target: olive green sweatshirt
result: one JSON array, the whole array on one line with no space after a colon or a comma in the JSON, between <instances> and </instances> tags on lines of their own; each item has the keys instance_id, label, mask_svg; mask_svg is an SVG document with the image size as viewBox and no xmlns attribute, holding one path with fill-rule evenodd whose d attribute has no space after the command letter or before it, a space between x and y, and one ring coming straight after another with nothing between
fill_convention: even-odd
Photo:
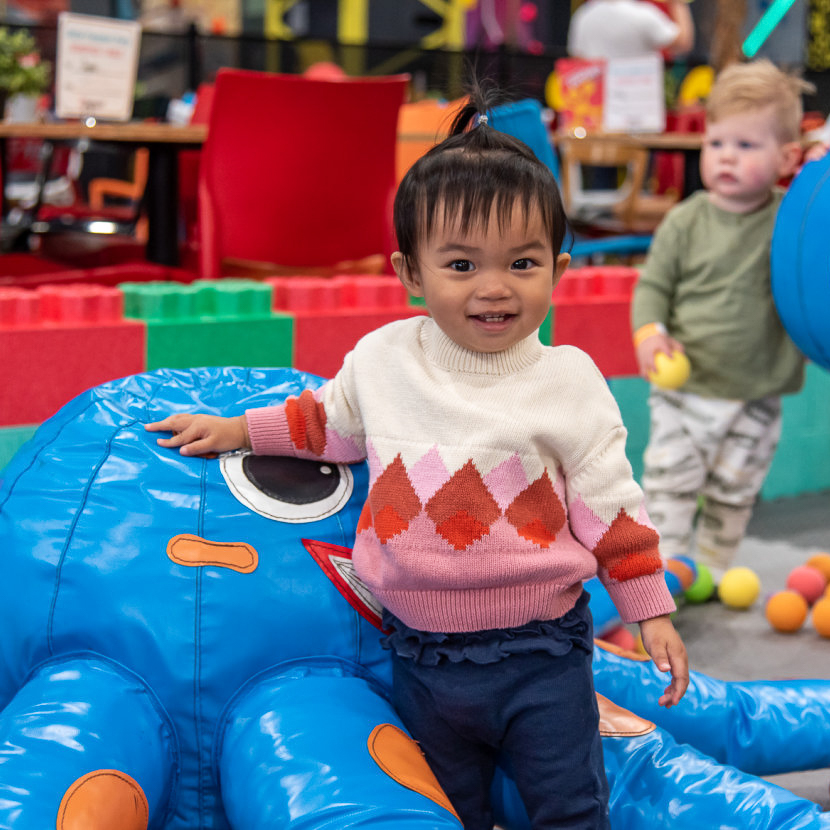
<instances>
[{"instance_id":1,"label":"olive green sweatshirt","mask_svg":"<svg viewBox=\"0 0 830 830\"><path fill-rule=\"evenodd\" d=\"M748 400L798 391L803 383L804 359L783 328L773 302L770 277L770 249L775 216L783 194L777 190L768 205L748 214L731 213L712 205L706 191L698 191L671 210L657 230L632 300L632 323L634 332L647 323L664 323L670 335L683 344L691 365L691 376L682 389L702 396L725 399Z\"/></svg>"}]
</instances>

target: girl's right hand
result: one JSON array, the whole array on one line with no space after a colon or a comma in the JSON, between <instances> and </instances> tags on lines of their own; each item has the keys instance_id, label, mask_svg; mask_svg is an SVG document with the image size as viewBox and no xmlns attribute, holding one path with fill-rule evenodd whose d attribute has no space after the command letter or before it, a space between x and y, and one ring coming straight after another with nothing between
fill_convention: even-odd
<instances>
[{"instance_id":1,"label":"girl's right hand","mask_svg":"<svg viewBox=\"0 0 830 830\"><path fill-rule=\"evenodd\" d=\"M683 344L671 337L663 334L655 334L641 342L635 349L639 371L642 376L647 377L648 372L656 369L654 361L655 355L659 352L663 352L670 356L675 351L684 352Z\"/></svg>"},{"instance_id":2,"label":"girl's right hand","mask_svg":"<svg viewBox=\"0 0 830 830\"><path fill-rule=\"evenodd\" d=\"M203 456L250 447L250 443L245 416L225 417L202 414L176 414L157 422L144 425L147 431L168 431L174 434L169 438L157 438L157 444L163 447L179 448L180 454L187 456Z\"/></svg>"}]
</instances>

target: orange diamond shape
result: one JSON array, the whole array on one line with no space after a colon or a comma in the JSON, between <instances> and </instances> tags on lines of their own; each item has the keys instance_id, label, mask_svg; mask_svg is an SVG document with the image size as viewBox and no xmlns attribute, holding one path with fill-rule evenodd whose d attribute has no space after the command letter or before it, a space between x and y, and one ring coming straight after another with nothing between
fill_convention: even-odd
<instances>
[{"instance_id":1,"label":"orange diamond shape","mask_svg":"<svg viewBox=\"0 0 830 830\"><path fill-rule=\"evenodd\" d=\"M508 520L523 537L546 548L556 537L566 520L566 514L546 470L537 480L532 483L515 498L505 513Z\"/></svg>"},{"instance_id":2,"label":"orange diamond shape","mask_svg":"<svg viewBox=\"0 0 830 830\"><path fill-rule=\"evenodd\" d=\"M489 532L489 526L478 521L466 512L462 510L444 521L436 525L437 532L453 547L457 550L462 550Z\"/></svg>"}]
</instances>

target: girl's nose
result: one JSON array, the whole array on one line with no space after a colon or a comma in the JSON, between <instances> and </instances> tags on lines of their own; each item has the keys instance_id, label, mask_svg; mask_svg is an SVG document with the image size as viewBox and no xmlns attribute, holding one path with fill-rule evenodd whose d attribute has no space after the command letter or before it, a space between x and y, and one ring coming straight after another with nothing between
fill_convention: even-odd
<instances>
[{"instance_id":1,"label":"girl's nose","mask_svg":"<svg viewBox=\"0 0 830 830\"><path fill-rule=\"evenodd\" d=\"M505 275L498 271L484 271L481 275L478 285L477 293L482 297L489 298L501 298L509 295L510 291L509 283Z\"/></svg>"}]
</instances>

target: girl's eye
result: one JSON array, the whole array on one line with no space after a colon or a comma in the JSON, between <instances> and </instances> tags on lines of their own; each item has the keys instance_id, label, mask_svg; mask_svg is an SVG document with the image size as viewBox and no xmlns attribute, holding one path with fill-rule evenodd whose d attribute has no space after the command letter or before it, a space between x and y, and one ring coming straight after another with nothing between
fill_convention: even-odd
<instances>
[{"instance_id":1,"label":"girl's eye","mask_svg":"<svg viewBox=\"0 0 830 830\"><path fill-rule=\"evenodd\" d=\"M531 259L527 258L521 258L513 262L512 266L511 266L513 270L527 270L533 267L534 263Z\"/></svg>"},{"instance_id":2,"label":"girl's eye","mask_svg":"<svg viewBox=\"0 0 830 830\"><path fill-rule=\"evenodd\" d=\"M739 142L739 148L742 149L751 149L754 147L754 143L749 141L743 141Z\"/></svg>"},{"instance_id":3,"label":"girl's eye","mask_svg":"<svg viewBox=\"0 0 830 830\"><path fill-rule=\"evenodd\" d=\"M455 271L460 272L468 272L473 269L473 265L471 261L462 259L460 260L455 260L450 263L450 268Z\"/></svg>"}]
</instances>

